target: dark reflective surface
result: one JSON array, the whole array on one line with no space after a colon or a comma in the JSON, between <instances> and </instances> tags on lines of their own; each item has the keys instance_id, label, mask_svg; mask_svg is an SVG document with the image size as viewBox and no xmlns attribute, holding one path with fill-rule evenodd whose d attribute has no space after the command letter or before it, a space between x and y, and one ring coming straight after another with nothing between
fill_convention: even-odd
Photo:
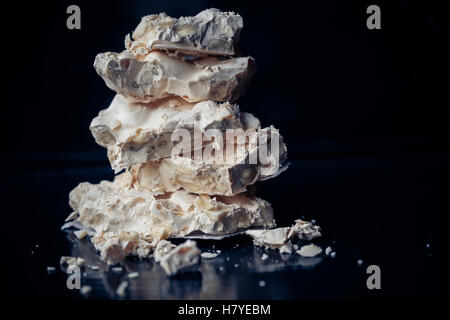
<instances>
[{"instance_id":1,"label":"dark reflective surface","mask_svg":"<svg viewBox=\"0 0 450 320\"><path fill-rule=\"evenodd\" d=\"M82 269L83 283L92 287L93 291L85 297L97 298L162 299L240 299L239 282L244 281L247 276L253 275L254 280L247 283L250 287L254 286L255 291L264 290L264 286L270 286L275 284L265 281L267 273L281 273L288 270L301 272L301 270L312 269L322 261L322 255L310 258L304 258L296 254L281 254L274 250L265 250L260 247L255 247L242 236L217 241L213 240L196 240L201 252L221 250L217 257L212 259L203 259L200 268L195 272L188 272L171 277L168 277L159 264L150 259L144 260L129 259L110 267L100 259L93 246L88 239L78 240L70 231L66 237L73 245L71 255L84 258L86 262ZM117 295L117 288L123 280L129 283L125 296ZM133 272L139 272L139 277L130 279L128 275ZM268 258L262 259L263 253L267 254ZM121 266L122 270L118 272L117 268ZM306 244L300 240L299 245ZM98 270L93 269L92 266L97 266ZM178 238L175 243L181 242Z\"/></svg>"},{"instance_id":2,"label":"dark reflective surface","mask_svg":"<svg viewBox=\"0 0 450 320\"><path fill-rule=\"evenodd\" d=\"M203 261L199 273L167 279L159 265L149 261L126 261L122 274L112 271L100 262L88 239L76 241L72 234L59 230L70 210L67 203L69 191L81 181L97 182L102 179L112 179L112 172L108 166L65 166L55 169L25 167L2 173L1 187L9 208L2 213L7 222L4 229L8 240L2 262L7 268L4 294L10 297L73 299L85 299L77 290L68 290L66 284L67 274L59 269L59 258L64 255L78 255L86 258L88 265L99 264L100 271L87 270L81 281L94 287L91 298L117 299L115 291L128 272L139 271L140 277L129 280L125 298L132 299L317 299L396 299L443 297L445 276L443 255L445 228L444 217L449 211L447 187L449 156L432 154L408 156L366 156L293 159L290 169L275 179L257 184L258 194L273 205L278 226L290 225L295 218L315 219L322 228L323 237L314 242L324 248L329 245L336 251L336 259L324 257L321 262L313 260L304 261L295 255L286 261L276 252L269 252L270 258L261 262L262 248L253 247L251 238L242 235L222 240L197 240L202 251L217 249L223 251L216 259ZM366 288L366 267L373 264L380 266L382 289L377 292ZM46 266L56 266L57 272L47 275ZM257 285L261 281L266 281L264 288ZM356 263L360 258L363 262L361 266Z\"/></svg>"}]
</instances>

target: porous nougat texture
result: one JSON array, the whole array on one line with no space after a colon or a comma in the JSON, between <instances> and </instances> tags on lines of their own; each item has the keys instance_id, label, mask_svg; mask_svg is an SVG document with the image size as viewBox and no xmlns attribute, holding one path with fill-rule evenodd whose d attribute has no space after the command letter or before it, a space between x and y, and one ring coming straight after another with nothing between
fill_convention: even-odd
<instances>
[{"instance_id":1,"label":"porous nougat texture","mask_svg":"<svg viewBox=\"0 0 450 320\"><path fill-rule=\"evenodd\" d=\"M71 216L92 236L91 241L106 261L113 263L120 260L129 255L144 257L149 256L159 241L172 237L181 237L196 233L212 235L227 235L251 227L274 227L273 210L269 203L261 199L243 194L230 197L220 196L214 197L189 193L183 190L156 196L149 191L130 188L124 182L123 175L118 175L113 182L103 181L99 184L81 183L69 194L69 204L76 213Z\"/></svg>"},{"instance_id":2,"label":"porous nougat texture","mask_svg":"<svg viewBox=\"0 0 450 320\"><path fill-rule=\"evenodd\" d=\"M235 46L239 40L240 32L243 26L243 20L241 16L232 12L223 12L217 9L212 8L203 11L192 17L188 17L172 18L165 13L153 14L143 17L141 21L132 34L133 42L128 35L125 41L127 49L134 51L140 48L145 48L149 50L160 49L178 51L188 54L195 55L235 55Z\"/></svg>"},{"instance_id":3,"label":"porous nougat texture","mask_svg":"<svg viewBox=\"0 0 450 320\"><path fill-rule=\"evenodd\" d=\"M246 234L252 237L255 245L262 246L269 249L276 249L280 250L280 253L292 253L292 245L291 240L295 237L302 240L311 240L321 236L320 227L315 225L310 222L299 219L290 227L282 227L266 230L263 229L259 230L247 230Z\"/></svg>"},{"instance_id":4,"label":"porous nougat texture","mask_svg":"<svg viewBox=\"0 0 450 320\"><path fill-rule=\"evenodd\" d=\"M90 125L91 132L98 144L107 148L108 155L112 168L117 172L134 164L144 163L153 160L170 157L174 143L171 138L173 132L179 129L187 129L194 139L194 129L202 133L209 129L217 129L224 132L229 128L243 128L242 115L239 111L238 106L227 103L220 104L209 100L200 102L195 104L186 102L182 99L173 97L162 100L155 104L131 103L120 95L116 95L108 108L101 111L97 117L93 119Z\"/></svg>"},{"instance_id":5,"label":"porous nougat texture","mask_svg":"<svg viewBox=\"0 0 450 320\"><path fill-rule=\"evenodd\" d=\"M246 191L246 187L260 180L266 180L276 176L283 171L287 150L282 138L274 128L254 129L255 138L247 140L243 145L244 153L235 152L232 162L226 160L226 150L217 151L224 153L220 160L213 157L205 157L201 159L175 156L134 166L128 174L130 184L139 188L145 188L157 193L172 192L182 188L189 192L202 194L231 196ZM259 139L268 146L267 156L262 163L258 144ZM278 139L278 155L272 152L270 138ZM255 162L251 161L254 155ZM233 144L234 149L239 148Z\"/></svg>"},{"instance_id":6,"label":"porous nougat texture","mask_svg":"<svg viewBox=\"0 0 450 320\"><path fill-rule=\"evenodd\" d=\"M94 66L97 72L103 79L109 88L121 94L131 101L136 102L152 102L171 95L176 95L189 102L197 102L205 100L212 100L218 102L232 102L238 98L247 84L250 76L253 72L254 60L249 57L242 57L224 60L213 57L208 57L191 61L183 61L159 51L151 52L143 56L125 51L121 53L109 52L98 54L95 59Z\"/></svg>"}]
</instances>

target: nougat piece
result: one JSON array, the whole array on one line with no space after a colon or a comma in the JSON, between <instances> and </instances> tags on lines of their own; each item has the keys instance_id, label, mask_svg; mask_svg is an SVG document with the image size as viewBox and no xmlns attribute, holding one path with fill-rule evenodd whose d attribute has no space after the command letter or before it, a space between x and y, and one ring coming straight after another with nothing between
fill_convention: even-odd
<instances>
[{"instance_id":1,"label":"nougat piece","mask_svg":"<svg viewBox=\"0 0 450 320\"><path fill-rule=\"evenodd\" d=\"M72 216L82 228L88 230L93 244L101 253L102 259L113 262L129 255L145 257L152 253L159 241L172 237L181 237L194 234L223 235L231 234L250 227L274 227L272 207L269 203L261 199L243 194L230 197L221 196L213 197L189 193L183 190L156 196L147 190L130 188L123 181L123 174L117 176L113 182L103 181L98 184L81 183L69 194L69 205L79 214Z\"/></svg>"},{"instance_id":2,"label":"nougat piece","mask_svg":"<svg viewBox=\"0 0 450 320\"><path fill-rule=\"evenodd\" d=\"M197 270L200 264L201 260L201 254L200 250L196 247L196 242L191 240L187 240L187 241L177 246L161 257L160 262L161 267L163 268L167 275L171 276L177 274L189 271L193 271Z\"/></svg>"},{"instance_id":3,"label":"nougat piece","mask_svg":"<svg viewBox=\"0 0 450 320\"><path fill-rule=\"evenodd\" d=\"M76 268L81 268L85 263L85 259L84 259L80 257L62 256L60 259L60 266L67 265L66 273L70 273Z\"/></svg>"},{"instance_id":4,"label":"nougat piece","mask_svg":"<svg viewBox=\"0 0 450 320\"><path fill-rule=\"evenodd\" d=\"M212 158L205 155L202 159L174 156L133 166L129 174L130 184L140 188L145 188L158 193L175 191L182 188L189 192L213 195L224 195L231 196L246 191L247 186L252 184L259 180L266 180L276 176L285 169L284 164L286 157L286 147L282 139L274 129L266 128L248 132L255 135L254 140L250 139L245 145L242 154L234 150L233 161L227 161L226 147L222 150L224 154L221 159ZM263 163L259 151L258 142L259 138L267 145L266 157ZM266 141L274 138L279 140L277 146L274 146L279 149L277 156L271 149L271 141ZM234 143L231 148L237 149Z\"/></svg>"},{"instance_id":5,"label":"nougat piece","mask_svg":"<svg viewBox=\"0 0 450 320\"><path fill-rule=\"evenodd\" d=\"M154 259L156 262L160 262L162 258L176 247L176 245L172 244L170 241L166 240L162 240L160 241L159 241L155 248L153 255Z\"/></svg>"},{"instance_id":6,"label":"nougat piece","mask_svg":"<svg viewBox=\"0 0 450 320\"><path fill-rule=\"evenodd\" d=\"M223 12L217 9L212 8L203 11L192 17L187 17L173 18L164 13L147 15L143 17L141 21L132 34L133 42L128 35L125 41L127 49L132 50L143 47L150 50L159 49L177 51L192 55L235 55L235 46L239 40L240 32L243 26L243 20L241 16L232 12Z\"/></svg>"},{"instance_id":7,"label":"nougat piece","mask_svg":"<svg viewBox=\"0 0 450 320\"><path fill-rule=\"evenodd\" d=\"M264 247L268 249L276 249L280 250L280 253L292 253L293 248L291 240L295 237L302 240L310 240L321 236L320 227L315 225L310 222L298 219L295 220L295 224L290 227L281 227L273 229L264 229L246 230L246 234L252 237L255 245Z\"/></svg>"},{"instance_id":8,"label":"nougat piece","mask_svg":"<svg viewBox=\"0 0 450 320\"><path fill-rule=\"evenodd\" d=\"M125 51L121 53L109 52L98 54L95 59L94 66L97 72L103 79L109 88L121 94L131 101L150 102L172 95L178 96L189 102L198 102L204 100L211 100L219 102L235 101L244 90L254 69L254 60L250 57L242 57L224 60L220 60L215 57L208 57L192 61L183 61L165 54L159 51L151 52L142 56Z\"/></svg>"},{"instance_id":9,"label":"nougat piece","mask_svg":"<svg viewBox=\"0 0 450 320\"><path fill-rule=\"evenodd\" d=\"M171 136L178 129L188 130L193 140L195 130L201 133L208 129L216 129L224 131L228 128L241 128L243 124L238 106L227 103L219 104L213 101L203 101L195 104L187 102L179 98L167 98L155 104L131 103L120 95L116 95L108 108L101 111L97 117L93 119L90 125L91 132L98 144L107 148L108 155L112 168L117 172L134 164L143 163L152 160L157 160L171 156L171 151L177 141L172 141ZM259 122L253 118L252 122Z\"/></svg>"},{"instance_id":10,"label":"nougat piece","mask_svg":"<svg viewBox=\"0 0 450 320\"><path fill-rule=\"evenodd\" d=\"M255 245L262 246L272 249L279 249L289 242L292 236L292 232L290 227L282 227L273 229L265 230L247 230L246 234L252 237Z\"/></svg>"},{"instance_id":11,"label":"nougat piece","mask_svg":"<svg viewBox=\"0 0 450 320\"><path fill-rule=\"evenodd\" d=\"M320 227L310 222L299 219L297 219L296 221L295 219L295 224L291 227L292 233L298 237L299 239L306 240L311 240L313 239L321 236Z\"/></svg>"},{"instance_id":12,"label":"nougat piece","mask_svg":"<svg viewBox=\"0 0 450 320\"><path fill-rule=\"evenodd\" d=\"M323 249L318 246L314 244L308 244L310 245L306 245L302 246L299 250L296 250L296 253L303 257L314 257L322 253Z\"/></svg>"}]
</instances>

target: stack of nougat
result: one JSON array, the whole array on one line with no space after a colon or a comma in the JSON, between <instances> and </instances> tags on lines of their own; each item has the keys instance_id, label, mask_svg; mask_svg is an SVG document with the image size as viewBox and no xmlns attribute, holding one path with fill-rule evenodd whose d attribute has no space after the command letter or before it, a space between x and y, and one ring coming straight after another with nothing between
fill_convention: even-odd
<instances>
[{"instance_id":1,"label":"stack of nougat","mask_svg":"<svg viewBox=\"0 0 450 320\"><path fill-rule=\"evenodd\" d=\"M268 202L247 193L247 187L255 182L276 176L285 168L286 146L275 127L261 128L260 121L251 114L243 112L233 102L241 95L254 68L254 60L250 57L237 57L236 46L243 23L241 15L209 8L192 17L171 18L164 13L144 16L131 36L127 35L125 41L126 50L120 53L110 52L98 54L94 63L96 71L116 94L108 108L101 111L92 121L90 129L97 143L105 148L113 170L118 173L113 182L103 181L98 184L80 183L70 194L70 205L74 211L67 219L69 225L82 229L105 260L112 261L128 256L149 257L160 241L168 238L192 236L207 236L222 237L254 227L270 228L275 226L272 207ZM245 150L219 162L226 149L217 141L226 138L226 132L234 130L251 133L255 139L234 140L230 143L234 149ZM267 144L265 161L249 161L259 154L262 143ZM183 149L174 137L179 132L188 135L189 139L183 139ZM206 139L211 132L215 133L214 139ZM272 143L276 138L275 151ZM200 137L201 144L194 137Z\"/></svg>"}]
</instances>

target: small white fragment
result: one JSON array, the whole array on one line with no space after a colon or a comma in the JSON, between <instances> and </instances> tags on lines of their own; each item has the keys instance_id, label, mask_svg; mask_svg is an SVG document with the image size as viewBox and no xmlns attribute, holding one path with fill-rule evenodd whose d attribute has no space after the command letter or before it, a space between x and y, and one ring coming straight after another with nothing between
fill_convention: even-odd
<instances>
[{"instance_id":1,"label":"small white fragment","mask_svg":"<svg viewBox=\"0 0 450 320\"><path fill-rule=\"evenodd\" d=\"M99 270L99 267L97 266L90 266L91 269L95 271Z\"/></svg>"},{"instance_id":2,"label":"small white fragment","mask_svg":"<svg viewBox=\"0 0 450 320\"><path fill-rule=\"evenodd\" d=\"M218 253L204 252L202 254L201 252L201 257L205 259L212 259L217 257L218 255Z\"/></svg>"},{"instance_id":3,"label":"small white fragment","mask_svg":"<svg viewBox=\"0 0 450 320\"><path fill-rule=\"evenodd\" d=\"M311 245L305 245L303 246L298 250L296 252L303 257L314 257L321 253L322 251L322 249L320 247L313 244L309 244Z\"/></svg>"},{"instance_id":4,"label":"small white fragment","mask_svg":"<svg viewBox=\"0 0 450 320\"><path fill-rule=\"evenodd\" d=\"M60 264L62 265L67 264L67 270L65 271L70 272L75 266L80 267L85 264L85 259L79 257L63 256L62 256L60 260Z\"/></svg>"},{"instance_id":5,"label":"small white fragment","mask_svg":"<svg viewBox=\"0 0 450 320\"><path fill-rule=\"evenodd\" d=\"M73 220L79 216L77 215L79 215L77 211L73 211L65 220L65 222L67 222Z\"/></svg>"},{"instance_id":6,"label":"small white fragment","mask_svg":"<svg viewBox=\"0 0 450 320\"><path fill-rule=\"evenodd\" d=\"M280 254L286 253L287 254L291 254L292 252L292 245L290 241L289 241L284 244L284 245L280 247Z\"/></svg>"},{"instance_id":7,"label":"small white fragment","mask_svg":"<svg viewBox=\"0 0 450 320\"><path fill-rule=\"evenodd\" d=\"M265 253L263 253L262 257L261 255L261 260L263 260L263 261L268 259L269 256Z\"/></svg>"},{"instance_id":8,"label":"small white fragment","mask_svg":"<svg viewBox=\"0 0 450 320\"><path fill-rule=\"evenodd\" d=\"M86 237L87 235L86 231L84 229L80 230L74 231L74 233L78 239L82 239Z\"/></svg>"},{"instance_id":9,"label":"small white fragment","mask_svg":"<svg viewBox=\"0 0 450 320\"><path fill-rule=\"evenodd\" d=\"M52 266L47 266L47 273L50 273L48 274L55 272L56 270L56 268Z\"/></svg>"},{"instance_id":10,"label":"small white fragment","mask_svg":"<svg viewBox=\"0 0 450 320\"><path fill-rule=\"evenodd\" d=\"M331 258L335 258L336 256L336 252L332 251L334 252L330 252L332 253L330 254Z\"/></svg>"},{"instance_id":11,"label":"small white fragment","mask_svg":"<svg viewBox=\"0 0 450 320\"><path fill-rule=\"evenodd\" d=\"M357 261L357 265L360 266L363 264L363 260L359 259Z\"/></svg>"},{"instance_id":12,"label":"small white fragment","mask_svg":"<svg viewBox=\"0 0 450 320\"><path fill-rule=\"evenodd\" d=\"M220 250L216 250L216 253L219 254L223 251Z\"/></svg>"},{"instance_id":13,"label":"small white fragment","mask_svg":"<svg viewBox=\"0 0 450 320\"><path fill-rule=\"evenodd\" d=\"M220 271L224 271L224 267L222 266L220 266L219 269Z\"/></svg>"},{"instance_id":14,"label":"small white fragment","mask_svg":"<svg viewBox=\"0 0 450 320\"><path fill-rule=\"evenodd\" d=\"M258 282L259 287L264 287L266 284L266 282L262 280Z\"/></svg>"},{"instance_id":15,"label":"small white fragment","mask_svg":"<svg viewBox=\"0 0 450 320\"><path fill-rule=\"evenodd\" d=\"M113 266L112 271L119 273L122 272L123 268L121 267L114 267Z\"/></svg>"},{"instance_id":16,"label":"small white fragment","mask_svg":"<svg viewBox=\"0 0 450 320\"><path fill-rule=\"evenodd\" d=\"M160 265L169 276L186 271L193 271L197 269L200 263L201 259L201 254L200 250L196 247L196 242L191 240L187 240L187 241L179 245L173 249L168 253L162 257L160 261Z\"/></svg>"},{"instance_id":17,"label":"small white fragment","mask_svg":"<svg viewBox=\"0 0 450 320\"><path fill-rule=\"evenodd\" d=\"M128 282L124 281L122 282L121 282L116 291L117 295L119 295L121 297L125 296L125 291L128 286Z\"/></svg>"},{"instance_id":18,"label":"small white fragment","mask_svg":"<svg viewBox=\"0 0 450 320\"><path fill-rule=\"evenodd\" d=\"M87 295L92 291L92 287L88 285L83 285L80 289L80 293L83 295Z\"/></svg>"},{"instance_id":19,"label":"small white fragment","mask_svg":"<svg viewBox=\"0 0 450 320\"><path fill-rule=\"evenodd\" d=\"M139 277L139 273L137 272L133 272L129 274L128 273L128 278L132 279L135 278Z\"/></svg>"},{"instance_id":20,"label":"small white fragment","mask_svg":"<svg viewBox=\"0 0 450 320\"><path fill-rule=\"evenodd\" d=\"M329 256L332 251L332 249L329 245L325 250L326 257L327 256Z\"/></svg>"},{"instance_id":21,"label":"small white fragment","mask_svg":"<svg viewBox=\"0 0 450 320\"><path fill-rule=\"evenodd\" d=\"M234 264L235 269L236 268L239 267L239 264Z\"/></svg>"}]
</instances>

